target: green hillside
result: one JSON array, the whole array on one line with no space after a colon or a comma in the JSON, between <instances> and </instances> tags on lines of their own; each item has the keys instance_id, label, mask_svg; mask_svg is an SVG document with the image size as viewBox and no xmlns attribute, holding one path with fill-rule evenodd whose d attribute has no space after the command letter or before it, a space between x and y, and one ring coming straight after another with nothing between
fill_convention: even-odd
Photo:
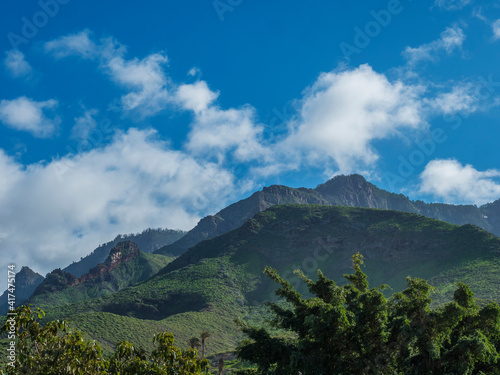
<instances>
[{"instance_id":1,"label":"green hillside","mask_svg":"<svg viewBox=\"0 0 500 375\"><path fill-rule=\"evenodd\" d=\"M137 245L129 240L117 244L110 252L105 262L95 267L88 273L78 278L69 273L59 269L52 271L36 289L27 302L43 308L51 308L108 295L139 283L148 279L173 260L173 258L154 254L148 254L140 251Z\"/></svg>"},{"instance_id":2,"label":"green hillside","mask_svg":"<svg viewBox=\"0 0 500 375\"><path fill-rule=\"evenodd\" d=\"M291 274L294 269L301 268L309 277L314 277L317 269L322 269L327 277L341 283L343 274L350 272L350 256L358 250L365 256L366 272L372 285L388 284L396 290L403 289L406 276L425 278L444 292L436 295L443 301L452 289L452 283L456 281L468 282L479 298L500 301L500 239L480 228L470 225L459 226L414 214L387 210L314 205L286 205L274 207L258 214L238 229L211 240L203 241L169 264L157 275L138 285L110 295L52 309L42 301L37 302L48 310L47 319L66 318L108 348L118 341L124 339L150 349L150 337L161 329L173 332L180 346L185 346L186 340L204 330L212 332L207 349L211 354L233 349L241 334L233 321L236 317L258 322L266 312L261 303L274 297L275 284L263 275L262 271L266 265L272 266L293 283L299 285L298 280Z\"/></svg>"},{"instance_id":3,"label":"green hillside","mask_svg":"<svg viewBox=\"0 0 500 375\"><path fill-rule=\"evenodd\" d=\"M422 201L413 201L401 194L396 194L381 189L365 180L361 175L354 174L346 176L342 175L337 176L313 189L305 188L294 188L278 185L273 185L256 192L249 197L233 204L225 208L216 214L205 217L197 225L178 241L158 249L157 253L179 255L203 240L213 238L226 233L239 227L256 214L276 205L291 204L315 204L388 209L414 213L460 225L467 224L473 224L500 236L500 200L480 207L473 205L457 205L434 203L426 203Z\"/></svg>"}]
</instances>

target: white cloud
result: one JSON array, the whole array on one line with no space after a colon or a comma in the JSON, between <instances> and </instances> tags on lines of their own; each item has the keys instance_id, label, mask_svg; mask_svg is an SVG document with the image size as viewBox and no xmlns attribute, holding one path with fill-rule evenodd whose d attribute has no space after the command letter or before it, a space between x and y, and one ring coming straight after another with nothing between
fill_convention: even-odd
<instances>
[{"instance_id":1,"label":"white cloud","mask_svg":"<svg viewBox=\"0 0 500 375\"><path fill-rule=\"evenodd\" d=\"M438 94L434 99L430 100L430 104L441 113L447 114L451 114L459 112L466 113L472 113L478 109L477 101L477 97L474 92L475 87L470 84L460 84L454 86L450 92Z\"/></svg>"},{"instance_id":2,"label":"white cloud","mask_svg":"<svg viewBox=\"0 0 500 375\"><path fill-rule=\"evenodd\" d=\"M435 5L446 10L459 10L463 8L470 3L471 3L471 0L435 0Z\"/></svg>"},{"instance_id":3,"label":"white cloud","mask_svg":"<svg viewBox=\"0 0 500 375\"><path fill-rule=\"evenodd\" d=\"M175 101L185 110L191 110L195 114L191 130L188 136L186 147L191 153L198 155L213 156L222 162L226 153L231 152L238 161L243 162L262 158L269 152L261 143L263 128L255 123L255 109L250 106L244 106L240 108L232 108L225 110L213 104L220 93L211 91L205 81L198 81L192 84L183 84L179 86L175 94Z\"/></svg>"},{"instance_id":4,"label":"white cloud","mask_svg":"<svg viewBox=\"0 0 500 375\"><path fill-rule=\"evenodd\" d=\"M0 100L0 122L7 126L17 130L29 132L36 137L42 138L51 136L60 122L58 117L48 118L45 112L56 107L58 103L56 100L50 100L38 102L23 96L13 100Z\"/></svg>"},{"instance_id":5,"label":"white cloud","mask_svg":"<svg viewBox=\"0 0 500 375\"><path fill-rule=\"evenodd\" d=\"M198 67L194 67L190 69L187 74L188 76L195 77L201 75L201 71Z\"/></svg>"},{"instance_id":6,"label":"white cloud","mask_svg":"<svg viewBox=\"0 0 500 375\"><path fill-rule=\"evenodd\" d=\"M430 194L443 200L448 203L467 204L475 204L479 205L494 201L500 198L500 171L494 169L483 171L478 171L471 165L463 165L456 160L452 159L437 159L428 163L420 176L421 180L420 193Z\"/></svg>"},{"instance_id":7,"label":"white cloud","mask_svg":"<svg viewBox=\"0 0 500 375\"><path fill-rule=\"evenodd\" d=\"M500 18L492 23L493 36L495 40L496 40L500 39Z\"/></svg>"},{"instance_id":8,"label":"white cloud","mask_svg":"<svg viewBox=\"0 0 500 375\"><path fill-rule=\"evenodd\" d=\"M142 59L134 58L129 60L125 58L126 48L118 42L112 38L102 38L97 43L93 41L89 30L85 30L79 33L62 37L45 44L45 51L52 54L57 58L62 58L73 55L86 59L96 59L99 63L100 69L108 75L112 81L130 91L120 98L120 105L125 112L134 111L144 117L153 115L163 110L172 99L168 88L170 81L163 71L163 67L169 62L167 56L161 52L151 54Z\"/></svg>"},{"instance_id":9,"label":"white cloud","mask_svg":"<svg viewBox=\"0 0 500 375\"><path fill-rule=\"evenodd\" d=\"M211 91L205 81L198 81L193 84L183 84L178 87L176 94L176 96L183 108L197 112L200 112L204 110L216 100L220 93Z\"/></svg>"},{"instance_id":10,"label":"white cloud","mask_svg":"<svg viewBox=\"0 0 500 375\"><path fill-rule=\"evenodd\" d=\"M316 164L329 158L335 162L340 172L350 172L361 166L370 166L380 157L372 145L372 141L398 135L402 129L418 129L426 125L422 117L418 98L421 88L416 86L408 86L399 81L390 82L385 75L374 72L370 66L364 65L351 71L323 73L309 90L305 93L299 118L292 125L291 133L280 147L287 149L290 156L297 155L299 150L303 151L310 162Z\"/></svg>"},{"instance_id":11,"label":"white cloud","mask_svg":"<svg viewBox=\"0 0 500 375\"><path fill-rule=\"evenodd\" d=\"M168 61L168 57L160 53L156 53L146 57L141 60L135 58L131 60L126 60L120 56L116 56L104 63L107 72L113 81L131 90L128 94L122 96L121 103L127 111L138 110L142 116L148 116L156 114L165 108L168 103L172 100L168 88L169 80L164 73L162 68Z\"/></svg>"},{"instance_id":12,"label":"white cloud","mask_svg":"<svg viewBox=\"0 0 500 375\"><path fill-rule=\"evenodd\" d=\"M255 113L253 107L245 107L238 109L233 109L223 110L217 107L211 107L198 113L195 118L192 129L188 136L187 148L194 154L202 154L215 156L221 161L227 152L232 152L236 159L241 162L245 162L258 159L262 161L265 159L269 151L262 144L260 139L262 134L263 128L254 122Z\"/></svg>"},{"instance_id":13,"label":"white cloud","mask_svg":"<svg viewBox=\"0 0 500 375\"><path fill-rule=\"evenodd\" d=\"M78 56L87 59L91 59L95 57L98 52L97 47L90 38L91 34L89 30L84 30L84 31L74 34L67 35L46 43L45 42L44 48L46 52L51 54L55 57L59 59L71 56Z\"/></svg>"},{"instance_id":14,"label":"white cloud","mask_svg":"<svg viewBox=\"0 0 500 375\"><path fill-rule=\"evenodd\" d=\"M6 261L32 266L44 273L56 267L63 267L82 256L87 254L97 245L113 238L116 234L135 232L148 227L161 227L189 229L195 225L200 217L223 208L238 188L233 175L214 163L198 161L183 152L173 150L166 144L158 140L154 131L131 129L125 133L116 135L111 143L105 147L51 161L47 163L22 166L0 151L0 227L5 235L0 240L0 248L9 249L9 259L3 258L0 265L4 266Z\"/></svg>"},{"instance_id":15,"label":"white cloud","mask_svg":"<svg viewBox=\"0 0 500 375\"><path fill-rule=\"evenodd\" d=\"M97 127L97 123L94 118L97 114L99 110L93 109L85 111L84 115L75 119L75 123L72 129L71 136L74 139L78 139L83 141L87 141L90 133Z\"/></svg>"},{"instance_id":16,"label":"white cloud","mask_svg":"<svg viewBox=\"0 0 500 375\"><path fill-rule=\"evenodd\" d=\"M5 66L12 76L16 78L25 77L29 77L32 73L32 69L29 63L25 59L25 55L18 50L10 50L6 52L6 57L4 61Z\"/></svg>"},{"instance_id":17,"label":"white cloud","mask_svg":"<svg viewBox=\"0 0 500 375\"><path fill-rule=\"evenodd\" d=\"M450 54L457 49L461 49L466 37L462 29L457 26L449 27L440 34L440 38L434 41L415 48L407 46L402 55L408 60L409 65L414 65L421 61L436 61L439 55L443 50L446 54Z\"/></svg>"}]
</instances>

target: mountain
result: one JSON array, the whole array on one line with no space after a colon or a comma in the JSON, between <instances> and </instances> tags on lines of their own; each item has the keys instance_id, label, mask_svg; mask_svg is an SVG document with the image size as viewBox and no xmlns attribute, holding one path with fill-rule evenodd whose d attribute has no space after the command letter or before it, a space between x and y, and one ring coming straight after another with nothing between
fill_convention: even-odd
<instances>
[{"instance_id":1,"label":"mountain","mask_svg":"<svg viewBox=\"0 0 500 375\"><path fill-rule=\"evenodd\" d=\"M180 230L158 229L150 229L145 230L141 233L137 234L119 235L113 240L98 247L88 255L73 263L65 268L64 271L72 274L77 277L79 277L87 273L92 268L105 261L109 254L111 249L116 246L118 242L127 240L132 241L138 245L141 250L147 253L150 253L164 246L175 242L184 236L186 232Z\"/></svg>"},{"instance_id":2,"label":"mountain","mask_svg":"<svg viewBox=\"0 0 500 375\"><path fill-rule=\"evenodd\" d=\"M161 254L179 255L203 240L213 238L237 228L257 213L275 205L291 203L333 205L397 210L406 212L415 213L460 225L470 223L478 226L500 236L500 200L478 208L473 205L456 205L432 203L428 204L421 201L413 201L401 194L396 194L383 190L368 182L361 175L346 175L337 176L314 189L302 188L294 188L278 185L266 187L246 198L225 208L213 216L208 216L202 219L195 228L190 231L181 239L156 251Z\"/></svg>"},{"instance_id":3,"label":"mountain","mask_svg":"<svg viewBox=\"0 0 500 375\"><path fill-rule=\"evenodd\" d=\"M41 282L44 280L43 276L35 272L28 267L22 267L21 271L16 274L15 285L16 306L23 304L29 297ZM8 294L10 293L6 290L0 297L0 315L5 314L8 310L9 305L7 304L8 300Z\"/></svg>"},{"instance_id":4,"label":"mountain","mask_svg":"<svg viewBox=\"0 0 500 375\"><path fill-rule=\"evenodd\" d=\"M350 255L359 250L366 258L364 271L368 274L371 285L388 284L396 291L404 289L406 276L426 278L437 287L436 297L439 302L450 298L456 281L468 281L482 304L488 300L500 300L500 238L474 225L456 225L419 215L401 211L318 205L277 205L256 215L239 228L210 240L203 241L170 263L152 278L138 285L101 298L88 300L54 309L43 300L38 303L47 309L47 318L68 318L91 337L110 346L121 340L127 340L151 350L150 338L159 330L172 331L182 347L186 340L204 330L212 332L208 352L213 353L234 349L241 335L233 319L238 318L257 323L267 316L262 303L273 298L276 285L261 273L266 265L272 266L301 291L303 287L292 271L299 268L313 279L318 268L339 283L344 281L342 275L350 272Z\"/></svg>"},{"instance_id":5,"label":"mountain","mask_svg":"<svg viewBox=\"0 0 500 375\"><path fill-rule=\"evenodd\" d=\"M143 253L135 243L130 241L122 241L111 249L106 260L92 269L87 273L78 278L72 274L60 269L53 270L38 286L28 300L29 303L46 306L59 306L108 295L146 280L155 274L174 259L161 255Z\"/></svg>"}]
</instances>

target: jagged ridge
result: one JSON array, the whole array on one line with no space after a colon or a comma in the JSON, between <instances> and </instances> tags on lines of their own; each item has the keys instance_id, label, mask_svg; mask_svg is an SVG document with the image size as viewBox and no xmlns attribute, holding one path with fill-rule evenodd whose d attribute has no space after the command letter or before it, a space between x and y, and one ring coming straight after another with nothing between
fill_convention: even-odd
<instances>
[{"instance_id":1,"label":"jagged ridge","mask_svg":"<svg viewBox=\"0 0 500 375\"><path fill-rule=\"evenodd\" d=\"M179 255L203 240L213 238L237 228L257 213L275 205L296 203L301 204L313 204L390 209L418 214L460 225L471 223L494 233L500 236L500 200L488 205L478 207L471 205L428 204L421 201L413 201L401 194L396 194L383 190L368 182L360 175L355 174L347 176L337 176L314 189L301 188L297 189L279 185L273 185L255 193L249 197L227 207L215 215L203 218L198 224L181 239L156 251L157 253Z\"/></svg>"},{"instance_id":2,"label":"jagged ridge","mask_svg":"<svg viewBox=\"0 0 500 375\"><path fill-rule=\"evenodd\" d=\"M118 243L110 252L105 262L94 267L87 273L78 278L70 273L60 269L53 270L36 289L28 301L39 306L49 305L56 306L97 297L118 291L147 279L173 259L163 256L143 253L133 241L124 241Z\"/></svg>"}]
</instances>

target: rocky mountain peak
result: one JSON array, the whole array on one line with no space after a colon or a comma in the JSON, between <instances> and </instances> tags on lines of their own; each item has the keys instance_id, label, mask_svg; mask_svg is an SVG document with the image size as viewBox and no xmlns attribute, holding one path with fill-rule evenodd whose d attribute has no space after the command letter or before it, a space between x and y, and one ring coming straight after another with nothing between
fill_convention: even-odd
<instances>
[{"instance_id":1,"label":"rocky mountain peak","mask_svg":"<svg viewBox=\"0 0 500 375\"><path fill-rule=\"evenodd\" d=\"M40 284L33 294L34 296L49 292L53 292L60 291L66 288L105 277L116 267L140 255L141 252L138 246L132 241L124 241L117 244L110 252L105 262L100 264L93 268L87 273L78 278L70 273L60 269L56 269L47 275L46 279Z\"/></svg>"},{"instance_id":2,"label":"rocky mountain peak","mask_svg":"<svg viewBox=\"0 0 500 375\"><path fill-rule=\"evenodd\" d=\"M121 264L127 262L136 257L140 255L141 251L135 243L131 241L124 241L119 243L113 248L112 248L105 262L100 264L93 268L86 274L82 276L78 279L80 283L96 279L108 274L115 268Z\"/></svg>"},{"instance_id":3,"label":"rocky mountain peak","mask_svg":"<svg viewBox=\"0 0 500 375\"><path fill-rule=\"evenodd\" d=\"M363 192L372 192L374 185L370 183L362 176L358 174L353 174L351 175L340 175L336 176L324 183L319 185L315 190L321 194L330 195L334 195L338 194L343 191L349 191L358 193Z\"/></svg>"}]
</instances>

